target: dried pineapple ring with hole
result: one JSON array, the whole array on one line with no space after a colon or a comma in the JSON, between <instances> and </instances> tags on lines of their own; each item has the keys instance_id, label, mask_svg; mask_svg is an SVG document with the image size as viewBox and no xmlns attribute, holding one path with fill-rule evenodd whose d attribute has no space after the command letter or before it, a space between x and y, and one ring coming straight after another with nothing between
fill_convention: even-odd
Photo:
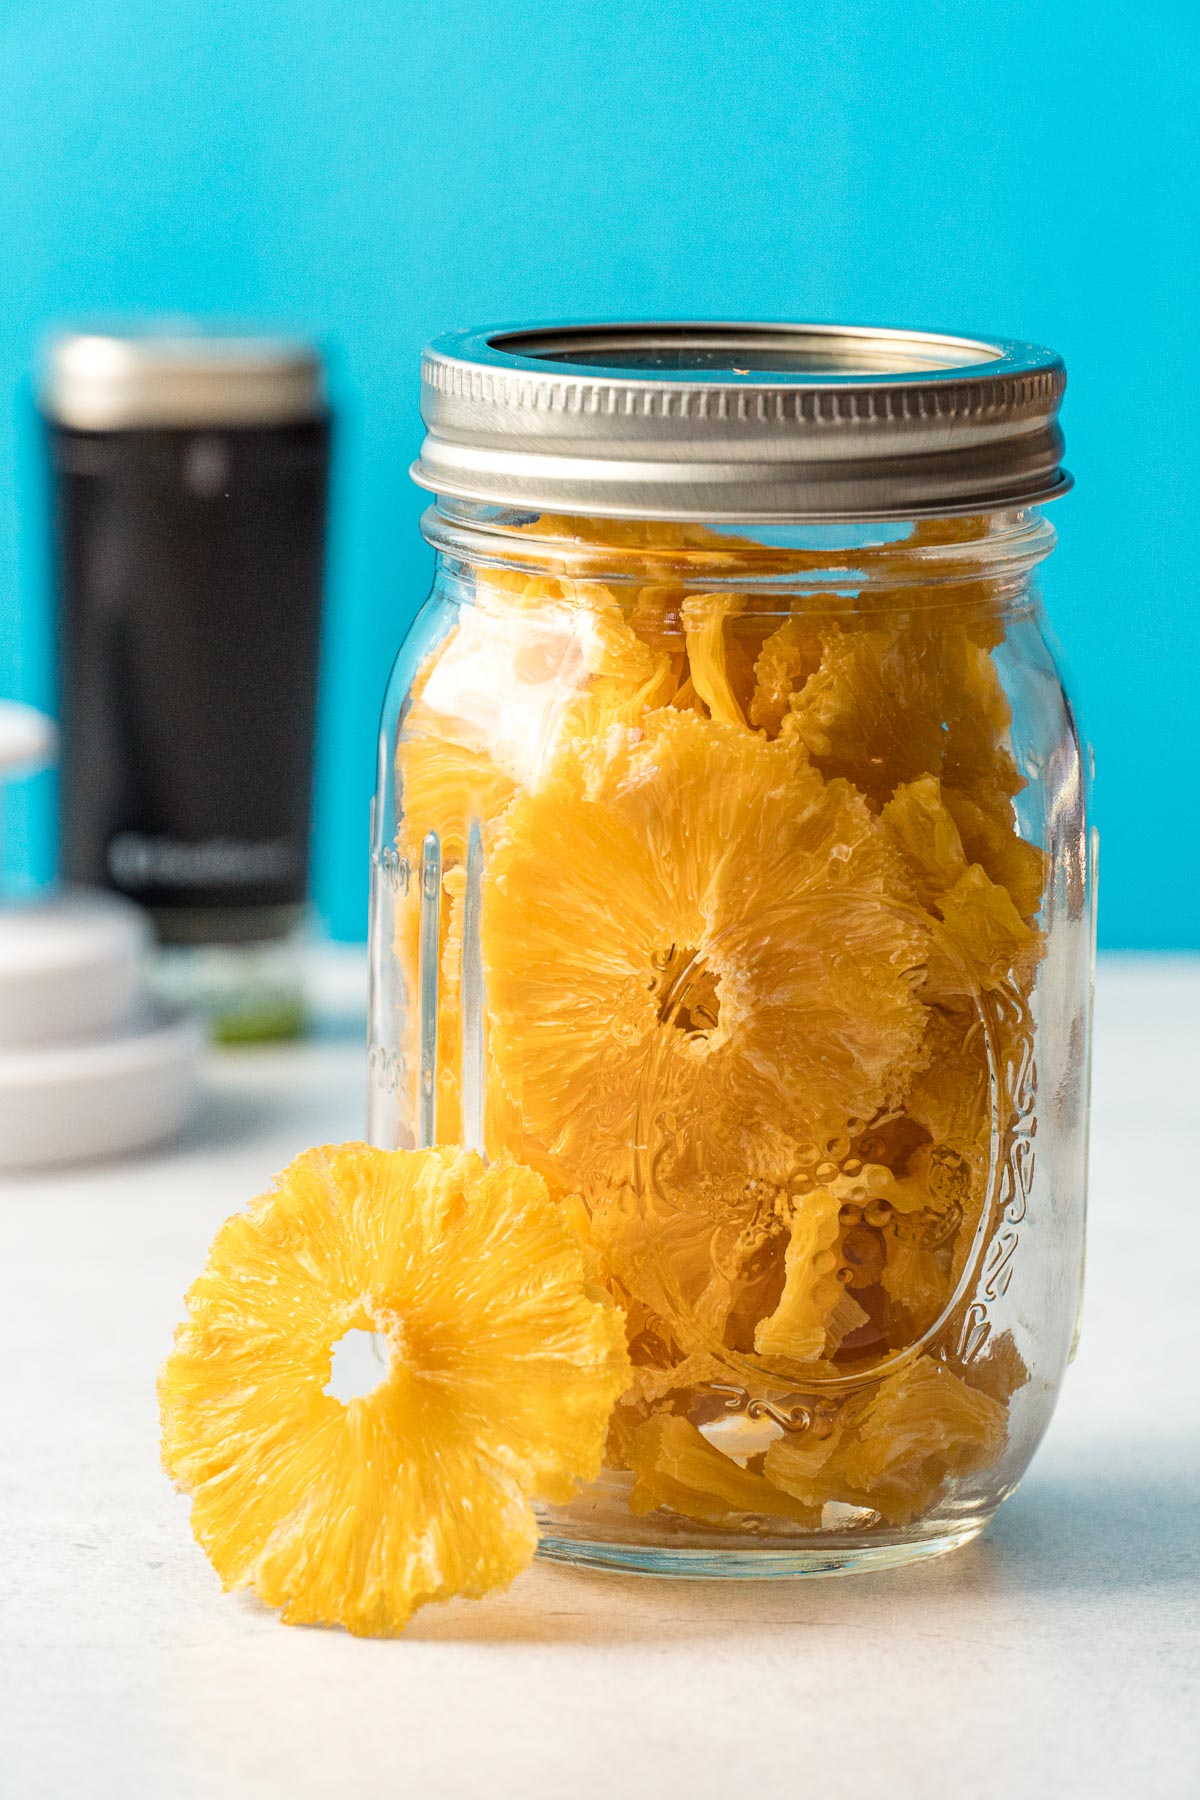
<instances>
[{"instance_id":1,"label":"dried pineapple ring with hole","mask_svg":"<svg viewBox=\"0 0 1200 1800\"><path fill-rule=\"evenodd\" d=\"M192 1527L227 1589L250 1587L290 1623L339 1623L358 1635L392 1635L425 1603L505 1586L529 1563L538 1539L530 1498L564 1501L598 1473L611 1408L631 1377L621 1313L588 1282L581 1250L537 1174L447 1151L385 1152L353 1144L305 1152L248 1211L230 1218L217 1234L159 1381L165 1469L193 1498ZM334 1344L355 1329L375 1331L388 1347L387 1367L373 1392L344 1404L327 1391Z\"/></svg>"},{"instance_id":2,"label":"dried pineapple ring with hole","mask_svg":"<svg viewBox=\"0 0 1200 1800\"><path fill-rule=\"evenodd\" d=\"M919 916L893 899L906 885L898 854L861 799L844 783L825 784L794 746L771 744L731 724L665 711L565 762L538 795L517 797L493 840L485 882L484 926L493 1092L514 1096L506 1115L491 1105L493 1128L507 1117L517 1135L488 1140L537 1165L556 1160L594 1208L594 1239L621 1284L647 1306L676 1320L682 1347L752 1350L754 1326L779 1299L770 1268L722 1266L716 1231L749 1231L766 1192L784 1198L798 1143L849 1142L847 1126L902 1093L917 1062L927 1011L915 992L929 933ZM838 1293L831 1308L830 1339L864 1325L867 1315Z\"/></svg>"},{"instance_id":3,"label":"dried pineapple ring with hole","mask_svg":"<svg viewBox=\"0 0 1200 1800\"><path fill-rule=\"evenodd\" d=\"M917 914L894 903L906 882L895 852L860 798L845 783L824 783L794 746L771 743L738 727L667 709L647 715L637 731L615 730L562 763L538 793L517 795L496 829L485 874L483 925L490 1056L498 1081L519 1098L524 1131L581 1183L601 1172L612 1187L631 1179L634 1122L675 1118L674 1132L712 1173L758 1173L788 1154L791 1140L836 1137L851 1117L868 1118L914 1065L925 1020L915 984L928 944ZM526 1144L502 1145L525 1158Z\"/></svg>"}]
</instances>

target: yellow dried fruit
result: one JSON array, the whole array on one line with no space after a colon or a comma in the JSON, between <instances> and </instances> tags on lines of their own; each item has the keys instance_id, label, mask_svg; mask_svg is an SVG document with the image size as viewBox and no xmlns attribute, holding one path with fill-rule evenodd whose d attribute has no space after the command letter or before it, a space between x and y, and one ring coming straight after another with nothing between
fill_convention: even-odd
<instances>
[{"instance_id":1,"label":"yellow dried fruit","mask_svg":"<svg viewBox=\"0 0 1200 1800\"><path fill-rule=\"evenodd\" d=\"M979 865L972 865L937 902L937 909L960 959L960 971L936 996L972 998L981 991L988 994L1013 983L1014 977L1020 989L1026 987L1031 964L1040 953L1040 938L1036 930L1024 921L1006 889L991 880Z\"/></svg>"},{"instance_id":2,"label":"yellow dried fruit","mask_svg":"<svg viewBox=\"0 0 1200 1800\"><path fill-rule=\"evenodd\" d=\"M842 1202L836 1193L820 1191L805 1196L797 1205L786 1253L784 1289L776 1310L758 1325L754 1341L756 1350L764 1356L802 1362L814 1362L839 1349L844 1339L868 1320L868 1316L837 1276L845 1271L837 1249L843 1232L840 1217Z\"/></svg>"},{"instance_id":3,"label":"yellow dried fruit","mask_svg":"<svg viewBox=\"0 0 1200 1800\"><path fill-rule=\"evenodd\" d=\"M668 656L647 646L632 629L610 589L599 583L513 575L491 571L478 577L472 605L466 607L419 677L403 723L397 759L403 809L417 836L438 833L447 862L464 855L470 819L486 822L498 813L517 786L537 788L562 747L670 699L675 683Z\"/></svg>"},{"instance_id":4,"label":"yellow dried fruit","mask_svg":"<svg viewBox=\"0 0 1200 1800\"><path fill-rule=\"evenodd\" d=\"M485 1169L478 1157L445 1151L385 1152L354 1144L306 1152L279 1177L273 1189L219 1230L159 1381L165 1470L192 1496L192 1527L227 1589L250 1587L290 1623L337 1623L363 1636L396 1634L420 1604L506 1585L531 1559L538 1538L530 1499L565 1500L597 1474L611 1407L630 1379L621 1314L588 1283L581 1250L537 1174L508 1163ZM354 1330L374 1332L387 1350L387 1365L375 1390L345 1404L327 1391L335 1343Z\"/></svg>"},{"instance_id":5,"label":"yellow dried fruit","mask_svg":"<svg viewBox=\"0 0 1200 1800\"><path fill-rule=\"evenodd\" d=\"M949 1269L944 1251L930 1247L919 1230L912 1233L904 1229L904 1222L896 1220L886 1234L886 1252L880 1281L892 1304L893 1338L901 1342L915 1340L939 1317L950 1296Z\"/></svg>"},{"instance_id":6,"label":"yellow dried fruit","mask_svg":"<svg viewBox=\"0 0 1200 1800\"><path fill-rule=\"evenodd\" d=\"M1041 906L1047 875L1047 857L1045 851L1017 834L1010 824L1002 824L987 813L966 794L950 786L942 789L943 802L956 823L966 859L980 866L995 883L1007 889L1022 920L1032 926Z\"/></svg>"},{"instance_id":7,"label":"yellow dried fruit","mask_svg":"<svg viewBox=\"0 0 1200 1800\"><path fill-rule=\"evenodd\" d=\"M932 909L940 898L967 872L968 863L955 819L943 803L941 785L935 777L926 775L915 781L898 786L882 809L882 818L906 862L922 904Z\"/></svg>"},{"instance_id":8,"label":"yellow dried fruit","mask_svg":"<svg viewBox=\"0 0 1200 1800\"><path fill-rule=\"evenodd\" d=\"M974 1161L977 1150L986 1161L991 1124L990 1063L987 1030L975 1009L932 1006L928 1010L922 1065L912 1081L905 1102L905 1116L923 1132L925 1143L947 1144Z\"/></svg>"},{"instance_id":9,"label":"yellow dried fruit","mask_svg":"<svg viewBox=\"0 0 1200 1800\"><path fill-rule=\"evenodd\" d=\"M397 778L403 821L397 847L406 876L396 910L394 953L405 984L404 1111L415 1113L420 1055L416 1037L421 892L427 874L440 888L436 1140L455 1145L462 1136L461 953L465 872L472 831L482 836L519 789L535 789L564 747L672 697L676 679L669 657L646 646L633 632L607 586L492 570L477 580L474 599L427 660L413 688L397 747Z\"/></svg>"},{"instance_id":10,"label":"yellow dried fruit","mask_svg":"<svg viewBox=\"0 0 1200 1800\"><path fill-rule=\"evenodd\" d=\"M829 1500L872 1510L893 1524L906 1524L928 1509L951 1477L963 1476L996 1462L1006 1443L1006 1409L998 1400L971 1387L949 1368L931 1357L920 1357L885 1379L863 1408L848 1408L848 1417L816 1455L803 1437L782 1437L765 1452L764 1476L792 1498L809 1505Z\"/></svg>"},{"instance_id":11,"label":"yellow dried fruit","mask_svg":"<svg viewBox=\"0 0 1200 1800\"><path fill-rule=\"evenodd\" d=\"M819 1523L819 1509L800 1501L759 1475L743 1467L708 1442L695 1426L679 1416L661 1415L625 1430L621 1444L622 1457L634 1476L629 1508L637 1516L663 1506L685 1517L717 1525L735 1525L748 1515L783 1518L811 1527Z\"/></svg>"},{"instance_id":12,"label":"yellow dried fruit","mask_svg":"<svg viewBox=\"0 0 1200 1800\"><path fill-rule=\"evenodd\" d=\"M749 710L750 724L776 736L788 712L791 695L803 688L809 678L819 668L823 651L822 638L814 625L801 618L788 618L764 642L755 665L755 687Z\"/></svg>"},{"instance_id":13,"label":"yellow dried fruit","mask_svg":"<svg viewBox=\"0 0 1200 1800\"><path fill-rule=\"evenodd\" d=\"M823 781L793 746L771 743L729 724L669 710L646 714L639 729L611 731L564 761L540 790L517 795L497 829L489 854L483 911L490 1058L496 1080L517 1099L524 1133L585 1186L603 1172L610 1188L628 1180L636 1146L665 1129L675 1176L762 1173L795 1139L823 1144L881 1105L913 1063L925 1022L913 979L927 952L918 920L891 902L902 876L892 848L861 800L845 783Z\"/></svg>"},{"instance_id":14,"label":"yellow dried fruit","mask_svg":"<svg viewBox=\"0 0 1200 1800\"><path fill-rule=\"evenodd\" d=\"M683 600L681 609L691 686L700 703L710 717L744 727L759 687L757 669L765 644L773 635L774 617L753 606L743 594L691 595Z\"/></svg>"},{"instance_id":15,"label":"yellow dried fruit","mask_svg":"<svg viewBox=\"0 0 1200 1800\"><path fill-rule=\"evenodd\" d=\"M1023 785L1006 739L1012 712L988 650L974 641L966 625L934 614L928 621L918 611L899 621L883 624L854 621L823 632L821 665L791 697L783 730L800 738L824 773L849 779L879 808L899 785L932 774L972 796L980 806L1002 819L1011 819L1011 797Z\"/></svg>"}]
</instances>

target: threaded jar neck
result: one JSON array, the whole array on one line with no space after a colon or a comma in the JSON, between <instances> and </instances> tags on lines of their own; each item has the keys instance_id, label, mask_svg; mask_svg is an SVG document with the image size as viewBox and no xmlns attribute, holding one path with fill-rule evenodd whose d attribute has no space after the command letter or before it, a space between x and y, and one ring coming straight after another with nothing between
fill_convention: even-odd
<instances>
[{"instance_id":1,"label":"threaded jar neck","mask_svg":"<svg viewBox=\"0 0 1200 1800\"><path fill-rule=\"evenodd\" d=\"M661 582L720 592L856 598L866 591L895 594L898 605L957 604L966 588L1001 609L1027 597L1029 572L1053 550L1057 534L1038 508L908 521L755 526L573 518L441 498L422 516L423 535L438 552L446 579L467 579L477 570L497 569L557 580L568 600L572 583L602 582L619 588Z\"/></svg>"}]
</instances>

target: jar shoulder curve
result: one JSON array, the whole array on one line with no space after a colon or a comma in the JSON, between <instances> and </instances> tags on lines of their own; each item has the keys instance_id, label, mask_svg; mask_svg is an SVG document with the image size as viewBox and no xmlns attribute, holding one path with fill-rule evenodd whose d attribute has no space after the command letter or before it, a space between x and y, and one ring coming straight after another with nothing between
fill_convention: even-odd
<instances>
[{"instance_id":1,"label":"jar shoulder curve","mask_svg":"<svg viewBox=\"0 0 1200 1800\"><path fill-rule=\"evenodd\" d=\"M462 599L451 591L439 570L435 569L430 585L409 619L397 646L386 684L383 707L383 725L385 730L390 723L394 729L427 660L454 627Z\"/></svg>"},{"instance_id":2,"label":"jar shoulder curve","mask_svg":"<svg viewBox=\"0 0 1200 1800\"><path fill-rule=\"evenodd\" d=\"M1052 866L1077 857L1088 828L1091 800L1091 755L1081 727L1064 658L1037 594L1029 605L1008 621L1003 641L992 655L1010 710L1009 736L1014 760L1023 784L1014 798L1019 832L1048 852Z\"/></svg>"}]
</instances>

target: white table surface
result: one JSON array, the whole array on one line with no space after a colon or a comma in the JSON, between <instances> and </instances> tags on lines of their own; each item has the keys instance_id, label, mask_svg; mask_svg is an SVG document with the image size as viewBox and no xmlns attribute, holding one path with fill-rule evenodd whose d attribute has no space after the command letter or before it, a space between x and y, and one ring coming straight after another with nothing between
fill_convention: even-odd
<instances>
[{"instance_id":1,"label":"white table surface","mask_svg":"<svg viewBox=\"0 0 1200 1800\"><path fill-rule=\"evenodd\" d=\"M1069 1796L1163 1800L1200 1795L1200 1177L1200 960L1123 959L1102 964L1098 999L1089 1288L1082 1347L1048 1438L1023 1486L981 1541L938 1563L888 1574L774 1584L668 1584L536 1565L505 1597L424 1610L401 1641L360 1643L339 1632L284 1628L252 1599L224 1598L158 1465L154 1376L214 1228L304 1145L361 1135L363 1082L358 959L327 959L320 972L334 1011L305 1047L229 1053L213 1062L202 1116L182 1146L137 1160L1 1184L0 1793L4 1800L188 1800L194 1796L520 1796L524 1800L715 1796L914 1797Z\"/></svg>"}]
</instances>

